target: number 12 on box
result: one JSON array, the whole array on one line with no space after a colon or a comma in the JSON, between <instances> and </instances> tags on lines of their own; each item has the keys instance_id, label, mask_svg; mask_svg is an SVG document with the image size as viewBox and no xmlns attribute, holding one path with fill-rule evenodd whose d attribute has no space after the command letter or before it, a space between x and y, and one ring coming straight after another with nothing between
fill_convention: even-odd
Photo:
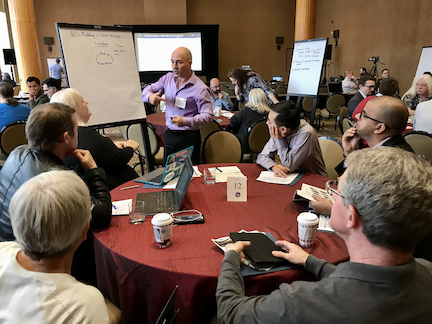
<instances>
[{"instance_id":1,"label":"number 12 on box","mask_svg":"<svg viewBox=\"0 0 432 324\"><path fill-rule=\"evenodd\" d=\"M227 177L227 201L246 202L247 200L247 178L245 177Z\"/></svg>"}]
</instances>

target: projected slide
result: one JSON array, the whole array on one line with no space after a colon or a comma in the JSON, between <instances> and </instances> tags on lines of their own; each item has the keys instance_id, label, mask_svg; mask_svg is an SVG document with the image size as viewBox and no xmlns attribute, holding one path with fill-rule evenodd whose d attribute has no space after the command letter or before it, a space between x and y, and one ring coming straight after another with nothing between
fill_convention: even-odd
<instances>
[{"instance_id":1,"label":"projected slide","mask_svg":"<svg viewBox=\"0 0 432 324\"><path fill-rule=\"evenodd\" d=\"M140 72L157 71L171 71L171 55L174 50L179 47L186 47L192 52L192 69L195 71L202 71L202 55L201 32L191 32L189 33L135 33L135 41L136 53L138 64L138 69Z\"/></svg>"}]
</instances>

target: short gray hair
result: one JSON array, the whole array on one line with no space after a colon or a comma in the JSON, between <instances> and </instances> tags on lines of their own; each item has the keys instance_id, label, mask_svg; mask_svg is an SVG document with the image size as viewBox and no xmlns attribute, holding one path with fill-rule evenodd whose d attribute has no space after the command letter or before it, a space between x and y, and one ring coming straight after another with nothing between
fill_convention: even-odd
<instances>
[{"instance_id":1,"label":"short gray hair","mask_svg":"<svg viewBox=\"0 0 432 324\"><path fill-rule=\"evenodd\" d=\"M414 154L397 148L385 147L358 150L348 156L347 161L346 179L340 184L345 206L353 205L361 217L362 230L366 237L372 244L396 251L411 252L418 244L432 229L432 166L425 160L420 158Z\"/></svg>"},{"instance_id":2,"label":"short gray hair","mask_svg":"<svg viewBox=\"0 0 432 324\"><path fill-rule=\"evenodd\" d=\"M9 209L13 231L17 241L25 253L31 258L35 260L46 258L54 258L63 256L71 250L91 218L91 200L88 187L77 174L72 171L53 171L40 174L24 183L12 197Z\"/></svg>"}]
</instances>

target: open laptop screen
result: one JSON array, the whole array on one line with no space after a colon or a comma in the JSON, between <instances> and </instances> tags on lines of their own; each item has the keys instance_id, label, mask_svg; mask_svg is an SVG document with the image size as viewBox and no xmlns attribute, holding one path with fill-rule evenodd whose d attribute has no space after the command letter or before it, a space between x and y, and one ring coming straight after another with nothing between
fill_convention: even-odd
<instances>
[{"instance_id":1,"label":"open laptop screen","mask_svg":"<svg viewBox=\"0 0 432 324\"><path fill-rule=\"evenodd\" d=\"M180 209L183 200L193 175L193 168L192 163L189 157L187 157L183 166L176 188L175 187L176 194L175 194L177 201L178 208Z\"/></svg>"}]
</instances>

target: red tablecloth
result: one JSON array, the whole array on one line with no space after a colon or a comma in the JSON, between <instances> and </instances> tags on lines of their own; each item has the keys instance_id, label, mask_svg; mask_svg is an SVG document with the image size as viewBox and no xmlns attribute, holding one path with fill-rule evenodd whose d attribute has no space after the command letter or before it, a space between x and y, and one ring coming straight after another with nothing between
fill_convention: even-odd
<instances>
[{"instance_id":1,"label":"red tablecloth","mask_svg":"<svg viewBox=\"0 0 432 324\"><path fill-rule=\"evenodd\" d=\"M297 242L298 236L296 217L299 213L306 210L306 204L292 202L294 191L300 188L302 182L324 188L326 177L308 173L294 186L278 185L255 181L262 169L255 164L236 164L248 178L248 202L226 202L226 183L218 183L212 186L204 185L203 178L193 178L184 201L184 209L197 209L205 215L206 222L202 224L177 226L173 228L172 244L169 248L161 250L156 247L150 218L140 225L130 225L127 217L113 217L110 228L95 233L95 249L98 281L98 285L102 292L121 309L124 323L154 323L175 285L179 285L176 302L176 307L180 308L178 323L206 323L216 314L215 289L223 254L209 239L225 236L234 231L244 230L258 230L272 233L276 238ZM295 269L244 278L247 295L266 294L275 289L283 282L290 282L301 279L310 280L315 279L303 269ZM348 253L343 240L333 233L319 232L317 242L310 252L333 263L338 263L348 259ZM111 192L113 201L135 197L136 193L144 191L140 188L121 191L117 188ZM134 185L133 181L121 186ZM199 165L200 171L207 166Z\"/></svg>"},{"instance_id":2,"label":"red tablecloth","mask_svg":"<svg viewBox=\"0 0 432 324\"><path fill-rule=\"evenodd\" d=\"M165 117L165 113L155 113L147 115L147 122L153 125L157 132L161 140L161 146L163 146L163 134L166 130L167 129ZM221 117L214 117L214 118L219 124L222 129L224 129L230 124L230 120L223 116L219 116Z\"/></svg>"}]
</instances>

